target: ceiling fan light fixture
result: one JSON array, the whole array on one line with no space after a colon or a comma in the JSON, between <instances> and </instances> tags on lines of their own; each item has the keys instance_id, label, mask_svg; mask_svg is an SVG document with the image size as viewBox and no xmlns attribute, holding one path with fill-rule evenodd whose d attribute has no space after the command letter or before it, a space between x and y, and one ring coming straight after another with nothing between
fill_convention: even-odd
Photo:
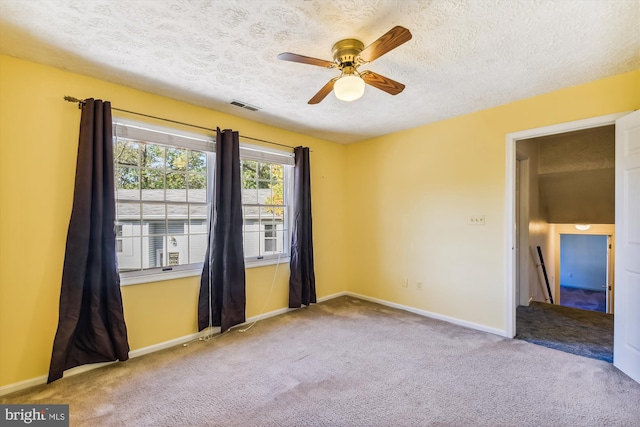
<instances>
[{"instance_id":1,"label":"ceiling fan light fixture","mask_svg":"<svg viewBox=\"0 0 640 427\"><path fill-rule=\"evenodd\" d=\"M345 75L337 80L334 85L334 91L335 95L339 100L346 101L353 101L362 97L365 89L365 81L359 76L351 74L352 75Z\"/></svg>"},{"instance_id":2,"label":"ceiling fan light fixture","mask_svg":"<svg viewBox=\"0 0 640 427\"><path fill-rule=\"evenodd\" d=\"M337 98L344 101L353 101L359 99L364 93L365 84L375 87L391 95L396 95L403 91L405 87L403 84L368 70L361 73L357 72L357 67L369 63L410 40L412 36L409 30L401 26L395 26L365 48L363 43L356 39L344 39L335 43L332 49L333 61L329 61L288 52L279 53L278 59L312 65L330 69L335 69L341 72L341 76L332 78L309 100L307 104L314 105L320 103L332 90Z\"/></svg>"}]
</instances>

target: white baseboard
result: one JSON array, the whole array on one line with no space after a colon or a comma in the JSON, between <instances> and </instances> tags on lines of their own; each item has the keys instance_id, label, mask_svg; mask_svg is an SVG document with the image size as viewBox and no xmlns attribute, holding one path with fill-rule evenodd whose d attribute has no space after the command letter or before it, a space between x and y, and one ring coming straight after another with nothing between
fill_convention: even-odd
<instances>
[{"instance_id":1,"label":"white baseboard","mask_svg":"<svg viewBox=\"0 0 640 427\"><path fill-rule=\"evenodd\" d=\"M196 333L157 344L134 350L129 352L129 357L134 358L178 345L186 343L198 338L201 333ZM47 383L48 375L41 376L0 387L0 396L2 396L28 388ZM115 363L119 363L116 361L90 364L80 366L66 370L63 374L63 378L75 375Z\"/></svg>"},{"instance_id":2,"label":"white baseboard","mask_svg":"<svg viewBox=\"0 0 640 427\"><path fill-rule=\"evenodd\" d=\"M454 324L506 337L506 331L470 322L391 302L347 291L340 292L319 298L316 301L321 302L347 295L353 297L410 312L427 317L445 321ZM202 335L202 331L174 339L135 350L129 351L129 357L134 358L196 340ZM0 387L0 397L5 395L28 388L46 383L48 375L41 376ZM242 324L235 326L234 328L248 325L256 321L283 314L297 309L286 308L282 308L266 313L250 317ZM64 372L64 378L118 362L113 362L108 362L85 365L70 369ZM220 333L220 327L214 327L212 333Z\"/></svg>"},{"instance_id":3,"label":"white baseboard","mask_svg":"<svg viewBox=\"0 0 640 427\"><path fill-rule=\"evenodd\" d=\"M202 331L181 337L135 350L129 351L129 357L133 358L148 354L175 346L191 342L198 339L203 333ZM37 377L0 387L0 397L11 393L46 383L48 376L43 375ZM235 326L235 328L246 326L256 321L286 313L296 309L286 308L282 308L266 313L250 317L242 324ZM69 369L64 372L63 377L67 377L118 362L107 362L84 365ZM340 293L331 295L324 297L318 299L318 303L347 294L342 292ZM220 332L220 327L214 327L210 332L216 334Z\"/></svg>"},{"instance_id":4,"label":"white baseboard","mask_svg":"<svg viewBox=\"0 0 640 427\"><path fill-rule=\"evenodd\" d=\"M291 311L298 310L298 308L282 308L270 312L250 317L244 323L234 326L234 329L249 325L259 320L263 320L267 318L275 316L286 313ZM347 295L347 292L341 292L333 294L323 297L317 298L317 302L321 302L325 301L342 296Z\"/></svg>"},{"instance_id":5,"label":"white baseboard","mask_svg":"<svg viewBox=\"0 0 640 427\"><path fill-rule=\"evenodd\" d=\"M317 299L317 302L321 302L325 301L339 297L347 295L355 295L343 290L342 292L340 292L323 297Z\"/></svg>"},{"instance_id":6,"label":"white baseboard","mask_svg":"<svg viewBox=\"0 0 640 427\"><path fill-rule=\"evenodd\" d=\"M46 383L48 376L44 375L42 376L36 377L0 387L0 396L1 396L32 387Z\"/></svg>"},{"instance_id":7,"label":"white baseboard","mask_svg":"<svg viewBox=\"0 0 640 427\"><path fill-rule=\"evenodd\" d=\"M390 307L399 309L427 317L432 318L465 327L489 333L503 337L512 338L507 336L506 331L501 329L489 327L485 325L474 323L451 317L408 306L403 305L355 293L351 292L346 292L345 294L353 297L376 303Z\"/></svg>"}]
</instances>

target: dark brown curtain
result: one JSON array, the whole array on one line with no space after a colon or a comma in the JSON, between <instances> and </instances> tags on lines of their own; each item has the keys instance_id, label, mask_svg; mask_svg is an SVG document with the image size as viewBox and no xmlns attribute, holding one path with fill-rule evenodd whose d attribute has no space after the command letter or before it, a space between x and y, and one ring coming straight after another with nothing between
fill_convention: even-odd
<instances>
[{"instance_id":1,"label":"dark brown curtain","mask_svg":"<svg viewBox=\"0 0 640 427\"><path fill-rule=\"evenodd\" d=\"M243 224L242 213L240 160L239 153L239 136L237 131L217 129L216 144L216 160L213 204L210 216L209 239L201 280L198 308L198 325L200 331L210 326L220 326L222 332L245 321L246 294L245 289L245 272L242 229Z\"/></svg>"},{"instance_id":2,"label":"dark brown curtain","mask_svg":"<svg viewBox=\"0 0 640 427\"><path fill-rule=\"evenodd\" d=\"M61 288L58 327L54 341L48 383L63 377L63 371L76 366L93 363L128 359L129 346L124 318L119 276L117 268L114 227L115 215L111 103L99 100L87 99L82 109L73 203L67 238Z\"/></svg>"},{"instance_id":3,"label":"dark brown curtain","mask_svg":"<svg viewBox=\"0 0 640 427\"><path fill-rule=\"evenodd\" d=\"M291 257L290 261L289 308L299 308L302 304L309 305L316 302L316 298L312 228L309 148L303 147L298 147L294 149L295 155L293 208L294 221L292 231Z\"/></svg>"}]
</instances>

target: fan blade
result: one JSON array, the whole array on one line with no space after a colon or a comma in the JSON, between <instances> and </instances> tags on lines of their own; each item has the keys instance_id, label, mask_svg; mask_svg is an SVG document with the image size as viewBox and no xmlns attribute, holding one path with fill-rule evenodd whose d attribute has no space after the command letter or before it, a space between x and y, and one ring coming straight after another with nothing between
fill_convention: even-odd
<instances>
[{"instance_id":1,"label":"fan blade","mask_svg":"<svg viewBox=\"0 0 640 427\"><path fill-rule=\"evenodd\" d=\"M370 62L376 59L411 39L412 35L408 29L400 26L396 26L364 49L359 55L359 59L365 62Z\"/></svg>"},{"instance_id":2,"label":"fan blade","mask_svg":"<svg viewBox=\"0 0 640 427\"><path fill-rule=\"evenodd\" d=\"M338 79L339 78L335 78L331 80L312 97L308 102L308 104L317 104L323 100L333 89L335 83Z\"/></svg>"},{"instance_id":3,"label":"fan blade","mask_svg":"<svg viewBox=\"0 0 640 427\"><path fill-rule=\"evenodd\" d=\"M360 74L366 83L370 85L386 92L392 95L396 95L403 91L405 87L405 85L383 76L373 72L369 71L365 71Z\"/></svg>"},{"instance_id":4,"label":"fan blade","mask_svg":"<svg viewBox=\"0 0 640 427\"><path fill-rule=\"evenodd\" d=\"M319 66L327 68L332 68L336 66L334 62L305 56L287 52L278 55L278 59L288 61L301 63Z\"/></svg>"}]
</instances>

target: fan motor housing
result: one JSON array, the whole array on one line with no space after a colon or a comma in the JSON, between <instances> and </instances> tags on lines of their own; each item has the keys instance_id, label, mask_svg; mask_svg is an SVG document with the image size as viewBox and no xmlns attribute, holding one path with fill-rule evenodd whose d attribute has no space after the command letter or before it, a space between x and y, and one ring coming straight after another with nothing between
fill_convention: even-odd
<instances>
[{"instance_id":1,"label":"fan motor housing","mask_svg":"<svg viewBox=\"0 0 640 427\"><path fill-rule=\"evenodd\" d=\"M334 60L341 64L352 64L355 62L356 58L364 48L364 44L360 41L355 39L345 39L340 41L339 41L333 45L332 50Z\"/></svg>"}]
</instances>

